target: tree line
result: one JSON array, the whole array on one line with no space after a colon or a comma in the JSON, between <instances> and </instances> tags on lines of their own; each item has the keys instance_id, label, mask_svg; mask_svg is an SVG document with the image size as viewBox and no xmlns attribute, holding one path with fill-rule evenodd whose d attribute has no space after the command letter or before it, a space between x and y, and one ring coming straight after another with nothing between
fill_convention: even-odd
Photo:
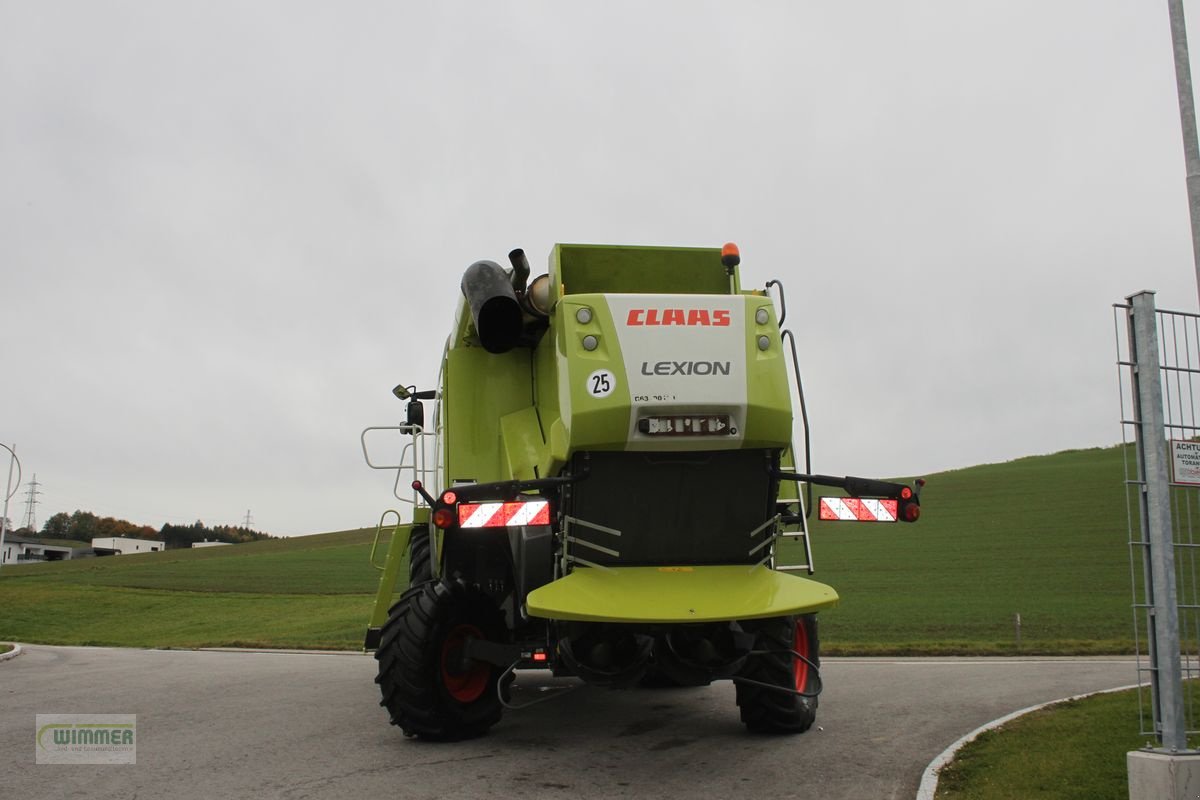
<instances>
[{"instance_id":1,"label":"tree line","mask_svg":"<svg viewBox=\"0 0 1200 800\"><path fill-rule=\"evenodd\" d=\"M94 538L122 537L164 542L166 549L190 548L193 543L205 540L238 543L274 538L268 534L239 526L220 525L209 527L199 520L190 525L165 524L159 529L111 517L100 517L90 512L78 510L71 514L60 512L47 519L39 535L43 539L59 539L89 542ZM32 531L21 529L16 534L35 535Z\"/></svg>"}]
</instances>

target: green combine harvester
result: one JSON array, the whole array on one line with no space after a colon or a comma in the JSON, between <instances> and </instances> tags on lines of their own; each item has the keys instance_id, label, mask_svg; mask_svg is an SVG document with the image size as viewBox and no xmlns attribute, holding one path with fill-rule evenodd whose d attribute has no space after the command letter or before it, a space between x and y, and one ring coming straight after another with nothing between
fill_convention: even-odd
<instances>
[{"instance_id":1,"label":"green combine harvester","mask_svg":"<svg viewBox=\"0 0 1200 800\"><path fill-rule=\"evenodd\" d=\"M483 260L468 267L436 389L396 386L395 395L407 401L406 424L363 431L363 450L370 467L396 470L396 497L413 505L410 522L393 510L383 515L371 556L382 575L364 646L375 653L382 704L407 735L452 741L484 734L510 706L516 669L544 669L610 688L645 684L698 686L732 679L742 720L751 731L799 734L813 725L821 686L816 612L838 603L834 589L794 573L813 573L807 526L813 484L840 487L850 496L820 500L821 518L912 522L918 518L920 485L811 474L794 337L781 327L787 308L778 280L759 290L741 290L738 249L560 245L551 253L548 273L530 281L528 262L520 249L509 254L511 269ZM368 456L367 435L382 431L402 437L398 463L377 464ZM799 538L802 564L777 564L777 543ZM803 474L793 444L793 396L804 421ZM391 533L385 560L376 564L380 538ZM407 563L407 589L396 599Z\"/></svg>"}]
</instances>

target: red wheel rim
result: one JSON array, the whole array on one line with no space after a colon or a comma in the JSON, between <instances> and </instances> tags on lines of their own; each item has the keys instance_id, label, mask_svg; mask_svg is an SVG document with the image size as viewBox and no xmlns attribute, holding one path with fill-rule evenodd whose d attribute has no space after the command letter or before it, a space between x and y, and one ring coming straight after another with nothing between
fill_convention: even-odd
<instances>
[{"instance_id":1,"label":"red wheel rim","mask_svg":"<svg viewBox=\"0 0 1200 800\"><path fill-rule=\"evenodd\" d=\"M809 665L805 659L809 657L809 645L806 627L802 619L797 619L795 623L793 649L806 658L793 657L793 672L794 684L796 691L804 691L806 687Z\"/></svg>"},{"instance_id":2,"label":"red wheel rim","mask_svg":"<svg viewBox=\"0 0 1200 800\"><path fill-rule=\"evenodd\" d=\"M483 695L487 687L491 670L485 662L473 661L469 669L460 673L453 672L451 668L452 659L457 660L459 651L464 647L468 637L479 639L485 638L479 629L470 625L459 625L453 629L443 642L441 653L441 671L443 684L452 698L461 703L473 702Z\"/></svg>"}]
</instances>

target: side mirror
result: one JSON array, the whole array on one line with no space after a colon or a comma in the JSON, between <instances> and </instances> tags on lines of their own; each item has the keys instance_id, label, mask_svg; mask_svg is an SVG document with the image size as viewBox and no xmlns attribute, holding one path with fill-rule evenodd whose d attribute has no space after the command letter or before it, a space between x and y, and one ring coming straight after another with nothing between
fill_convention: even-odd
<instances>
[{"instance_id":1,"label":"side mirror","mask_svg":"<svg viewBox=\"0 0 1200 800\"><path fill-rule=\"evenodd\" d=\"M423 431L424 427L424 414L423 405L418 398L409 400L406 410L406 421L407 425L417 427Z\"/></svg>"}]
</instances>

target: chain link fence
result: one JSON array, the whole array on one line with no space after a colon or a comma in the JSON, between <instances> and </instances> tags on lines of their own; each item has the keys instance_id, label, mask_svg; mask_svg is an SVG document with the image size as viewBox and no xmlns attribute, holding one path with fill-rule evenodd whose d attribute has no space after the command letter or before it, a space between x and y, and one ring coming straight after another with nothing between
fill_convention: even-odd
<instances>
[{"instance_id":1,"label":"chain link fence","mask_svg":"<svg viewBox=\"0 0 1200 800\"><path fill-rule=\"evenodd\" d=\"M1188 736L1200 733L1196 710L1200 692L1200 592L1200 417L1197 412L1200 377L1200 315L1155 309L1153 292L1143 292L1114 307L1124 452L1134 636L1137 657L1142 733L1157 737L1161 749L1178 752L1188 749Z\"/></svg>"}]
</instances>

